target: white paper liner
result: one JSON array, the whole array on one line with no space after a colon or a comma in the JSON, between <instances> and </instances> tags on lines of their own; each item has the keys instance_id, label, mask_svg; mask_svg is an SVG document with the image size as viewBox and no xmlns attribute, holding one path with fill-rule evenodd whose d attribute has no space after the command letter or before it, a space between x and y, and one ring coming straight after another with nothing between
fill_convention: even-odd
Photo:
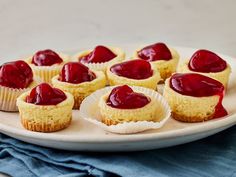
<instances>
[{"instance_id":1,"label":"white paper liner","mask_svg":"<svg viewBox=\"0 0 236 177\"><path fill-rule=\"evenodd\" d=\"M0 110L2 111L13 112L17 112L18 110L16 103L16 99L23 93L30 90L39 83L40 83L41 80L37 77L34 77L34 79L32 83L30 84L28 88L21 89L5 87L6 86L0 86Z\"/></svg>"},{"instance_id":2,"label":"white paper liner","mask_svg":"<svg viewBox=\"0 0 236 177\"><path fill-rule=\"evenodd\" d=\"M116 64L124 60L125 58L125 53L122 49L115 47L108 47L110 50L114 52L117 56L111 60L106 62L94 63L88 63L80 62L83 64L90 68L90 69L100 71L106 72L107 67L110 67L108 66ZM72 58L73 61L80 61L77 59L88 54L93 50L86 50L81 52L80 52L74 55Z\"/></svg>"},{"instance_id":3,"label":"white paper liner","mask_svg":"<svg viewBox=\"0 0 236 177\"><path fill-rule=\"evenodd\" d=\"M162 108L163 112L162 117L163 117L161 121L159 122L147 121L127 122L109 126L101 122L101 116L98 104L100 97L110 92L115 86L111 86L113 87L107 87L99 90L93 93L89 96L84 99L81 105L80 110L80 116L87 121L88 121L100 127L105 130L113 133L126 134L136 133L151 129L157 129L162 127L166 122L169 118L171 114L171 111L169 106L166 100L157 92L153 90L142 87L134 86L130 87L136 92L138 92L143 93L148 96L156 100Z\"/></svg>"},{"instance_id":4,"label":"white paper liner","mask_svg":"<svg viewBox=\"0 0 236 177\"><path fill-rule=\"evenodd\" d=\"M95 70L100 71L106 72L107 67L109 67L111 65L116 64L122 61L124 59L120 58L115 58L107 62L99 63L83 63L82 61L82 63L91 69Z\"/></svg>"},{"instance_id":5,"label":"white paper liner","mask_svg":"<svg viewBox=\"0 0 236 177\"><path fill-rule=\"evenodd\" d=\"M51 83L51 79L55 76L59 74L64 64L68 62L70 59L70 57L68 55L60 53L58 53L59 55L63 60L63 62L59 64L55 64L51 66L37 66L33 64L32 63L32 57L29 57L24 60L29 64L29 65L32 69L34 73L34 75L40 77L43 82Z\"/></svg>"}]
</instances>

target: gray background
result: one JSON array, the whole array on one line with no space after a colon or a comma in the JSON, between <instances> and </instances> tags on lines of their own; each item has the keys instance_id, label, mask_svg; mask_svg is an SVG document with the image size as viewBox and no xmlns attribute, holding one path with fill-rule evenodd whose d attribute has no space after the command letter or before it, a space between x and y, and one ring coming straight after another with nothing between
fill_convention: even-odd
<instances>
[{"instance_id":1,"label":"gray background","mask_svg":"<svg viewBox=\"0 0 236 177\"><path fill-rule=\"evenodd\" d=\"M236 56L236 13L235 9L236 5L236 0L200 0L196 1L190 0L174 0L170 1L162 0L67 0L49 0L45 1L35 0L0 0L0 61L12 60L33 52L39 49L51 48L57 50L68 50L99 44L110 44L119 45L125 43L135 43L139 44L160 41L175 45L202 48L206 48L226 54Z\"/></svg>"},{"instance_id":2,"label":"gray background","mask_svg":"<svg viewBox=\"0 0 236 177\"><path fill-rule=\"evenodd\" d=\"M170 1L162 0L65 0L49 0L45 1L35 0L0 0L0 62L18 59L22 56L32 53L39 49L51 48L57 50L71 50L83 47L99 44L111 44L118 45L133 43L141 44L162 41L168 44L191 47L202 48L206 48L236 57L236 0L200 0L196 1L192 0L174 0Z\"/></svg>"}]
</instances>

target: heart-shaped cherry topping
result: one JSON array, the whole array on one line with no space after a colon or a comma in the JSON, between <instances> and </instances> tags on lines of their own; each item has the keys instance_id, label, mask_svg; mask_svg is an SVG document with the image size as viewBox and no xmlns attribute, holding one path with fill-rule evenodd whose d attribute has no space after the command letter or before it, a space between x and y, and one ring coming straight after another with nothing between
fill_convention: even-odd
<instances>
[{"instance_id":1,"label":"heart-shaped cherry topping","mask_svg":"<svg viewBox=\"0 0 236 177\"><path fill-rule=\"evenodd\" d=\"M31 90L30 95L29 94L26 98L26 102L28 103L31 103L37 105L56 105L61 102L65 100L67 98L64 92L59 89L55 88L52 88L49 84L45 83L41 83L41 84L37 86Z\"/></svg>"},{"instance_id":2,"label":"heart-shaped cherry topping","mask_svg":"<svg viewBox=\"0 0 236 177\"><path fill-rule=\"evenodd\" d=\"M215 109L215 113L214 118L221 117L227 115L227 112L223 106L222 103L223 98L224 94L224 88L223 84L218 81L206 76L198 74L193 73L177 74L179 73L172 75L170 79L170 87L177 92L183 95L191 96L196 97L205 97L217 95L220 97L219 101Z\"/></svg>"},{"instance_id":3,"label":"heart-shaped cherry topping","mask_svg":"<svg viewBox=\"0 0 236 177\"><path fill-rule=\"evenodd\" d=\"M113 53L110 49L104 46L96 46L94 50L87 55L80 58L80 61L83 63L98 63L107 62L111 60L117 56L117 55Z\"/></svg>"},{"instance_id":4,"label":"heart-shaped cherry topping","mask_svg":"<svg viewBox=\"0 0 236 177\"><path fill-rule=\"evenodd\" d=\"M111 72L119 76L121 76L132 79L145 79L150 77L153 75L153 71L151 67L150 63L144 60L136 59L138 60L132 60L128 61L113 65L110 69Z\"/></svg>"},{"instance_id":5,"label":"heart-shaped cherry topping","mask_svg":"<svg viewBox=\"0 0 236 177\"><path fill-rule=\"evenodd\" d=\"M0 85L12 88L16 88L20 89L27 88L33 80L33 73L29 65L25 62L21 60L16 61L10 62L4 64L0 66Z\"/></svg>"},{"instance_id":6,"label":"heart-shaped cherry topping","mask_svg":"<svg viewBox=\"0 0 236 177\"><path fill-rule=\"evenodd\" d=\"M220 57L214 53L210 51L206 50L197 50L192 56L189 62L188 66L190 70L198 72L202 72L206 73L213 72L218 72L222 71L227 67L227 63Z\"/></svg>"},{"instance_id":7,"label":"heart-shaped cherry topping","mask_svg":"<svg viewBox=\"0 0 236 177\"><path fill-rule=\"evenodd\" d=\"M107 100L107 105L108 105L115 108L124 109L134 109L143 107L149 103L151 101L150 98L141 93L137 93L132 90L129 86L125 85L121 86L119 86L113 89L110 94Z\"/></svg>"},{"instance_id":8,"label":"heart-shaped cherry topping","mask_svg":"<svg viewBox=\"0 0 236 177\"><path fill-rule=\"evenodd\" d=\"M93 72L89 70L89 68L82 64L78 62L69 62L64 65L60 73L59 80L63 82L67 82L75 84L79 84L80 83L94 80L96 77L96 76Z\"/></svg>"},{"instance_id":9,"label":"heart-shaped cherry topping","mask_svg":"<svg viewBox=\"0 0 236 177\"><path fill-rule=\"evenodd\" d=\"M171 51L168 48L164 43L156 43L152 45L150 45L145 47L139 51L138 52L138 56L142 59L149 61L164 60L168 60L172 59Z\"/></svg>"},{"instance_id":10,"label":"heart-shaped cherry topping","mask_svg":"<svg viewBox=\"0 0 236 177\"><path fill-rule=\"evenodd\" d=\"M32 59L32 63L37 66L52 66L54 64L59 64L63 62L62 58L55 52L49 49L45 50L44 50L36 52Z\"/></svg>"}]
</instances>

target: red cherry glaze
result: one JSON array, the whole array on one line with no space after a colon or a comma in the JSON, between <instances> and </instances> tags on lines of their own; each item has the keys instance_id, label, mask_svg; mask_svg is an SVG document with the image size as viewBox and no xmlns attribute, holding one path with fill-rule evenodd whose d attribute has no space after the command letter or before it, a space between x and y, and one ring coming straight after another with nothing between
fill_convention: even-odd
<instances>
[{"instance_id":1,"label":"red cherry glaze","mask_svg":"<svg viewBox=\"0 0 236 177\"><path fill-rule=\"evenodd\" d=\"M224 95L224 86L218 81L203 75L193 73L179 74L178 73L171 76L170 81L170 87L177 92L183 95L191 96L196 97L205 97L217 95L220 97L219 101L216 107L215 108L214 118L222 117L227 115L227 111L225 109L222 104L222 102Z\"/></svg>"},{"instance_id":2,"label":"red cherry glaze","mask_svg":"<svg viewBox=\"0 0 236 177\"><path fill-rule=\"evenodd\" d=\"M4 64L0 66L0 85L12 88L16 88L20 89L27 88L33 80L33 73L29 65L25 62L21 60L16 61L10 62Z\"/></svg>"},{"instance_id":3,"label":"red cherry glaze","mask_svg":"<svg viewBox=\"0 0 236 177\"><path fill-rule=\"evenodd\" d=\"M107 100L107 105L108 105L115 108L124 109L134 109L143 107L149 103L151 101L150 98L141 93L137 93L132 90L129 86L125 85L121 86L119 86L113 89L110 94Z\"/></svg>"},{"instance_id":4,"label":"red cherry glaze","mask_svg":"<svg viewBox=\"0 0 236 177\"><path fill-rule=\"evenodd\" d=\"M190 60L188 65L189 69L193 71L206 73L213 72L218 72L222 71L227 67L227 63L220 57L214 53L210 51L206 50L197 50L192 56Z\"/></svg>"},{"instance_id":5,"label":"red cherry glaze","mask_svg":"<svg viewBox=\"0 0 236 177\"><path fill-rule=\"evenodd\" d=\"M139 51L138 52L138 56L142 59L149 61L164 60L168 60L172 59L172 56L170 51L167 46L163 43L156 43L152 45L150 45L145 47Z\"/></svg>"},{"instance_id":6,"label":"red cherry glaze","mask_svg":"<svg viewBox=\"0 0 236 177\"><path fill-rule=\"evenodd\" d=\"M56 105L61 102L65 100L67 98L64 92L56 88L52 88L49 84L45 83L41 83L41 84L32 89L29 96L26 97L26 101L27 103L31 103L37 105Z\"/></svg>"},{"instance_id":7,"label":"red cherry glaze","mask_svg":"<svg viewBox=\"0 0 236 177\"><path fill-rule=\"evenodd\" d=\"M150 77L153 75L153 71L151 67L150 63L144 60L136 59L138 60L132 60L128 61L113 65L110 69L111 72L119 76L121 76L132 79L137 79L137 80L141 79L145 79Z\"/></svg>"},{"instance_id":8,"label":"red cherry glaze","mask_svg":"<svg viewBox=\"0 0 236 177\"><path fill-rule=\"evenodd\" d=\"M32 63L37 66L52 66L54 64L59 64L63 62L62 58L55 52L49 49L45 50L44 50L36 52L32 59Z\"/></svg>"},{"instance_id":9,"label":"red cherry glaze","mask_svg":"<svg viewBox=\"0 0 236 177\"><path fill-rule=\"evenodd\" d=\"M93 72L89 70L89 68L78 62L69 62L64 65L61 71L59 78L59 80L63 82L67 82L75 84L79 84L80 83L94 80L96 77L96 76Z\"/></svg>"},{"instance_id":10,"label":"red cherry glaze","mask_svg":"<svg viewBox=\"0 0 236 177\"><path fill-rule=\"evenodd\" d=\"M107 62L111 60L117 56L117 55L112 52L111 50L104 46L96 46L94 50L87 55L80 58L80 61L83 63L98 63Z\"/></svg>"}]
</instances>

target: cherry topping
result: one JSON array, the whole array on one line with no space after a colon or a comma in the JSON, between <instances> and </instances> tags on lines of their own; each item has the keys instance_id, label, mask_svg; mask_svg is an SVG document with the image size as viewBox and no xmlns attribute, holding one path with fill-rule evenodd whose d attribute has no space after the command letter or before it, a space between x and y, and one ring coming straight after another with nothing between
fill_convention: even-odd
<instances>
[{"instance_id":1,"label":"cherry topping","mask_svg":"<svg viewBox=\"0 0 236 177\"><path fill-rule=\"evenodd\" d=\"M31 94L26 97L26 102L28 103L32 103L36 105L56 105L59 103L63 101L67 98L64 92L59 89L56 88L52 88L49 84L45 83L41 83L41 84L32 89L30 93Z\"/></svg>"},{"instance_id":2,"label":"cherry topping","mask_svg":"<svg viewBox=\"0 0 236 177\"><path fill-rule=\"evenodd\" d=\"M89 70L89 68L82 64L78 62L69 62L64 65L61 71L59 78L59 80L63 82L67 82L75 84L79 84L80 83L94 80L96 77L96 76L93 72Z\"/></svg>"},{"instance_id":3,"label":"cherry topping","mask_svg":"<svg viewBox=\"0 0 236 177\"><path fill-rule=\"evenodd\" d=\"M111 60L117 56L117 55L112 52L111 50L104 46L96 46L94 50L87 55L80 58L80 61L83 63L98 63L107 62Z\"/></svg>"},{"instance_id":4,"label":"cherry topping","mask_svg":"<svg viewBox=\"0 0 236 177\"><path fill-rule=\"evenodd\" d=\"M132 60L128 61L113 65L110 69L111 72L119 76L121 76L132 79L145 79L150 77L153 75L153 71L151 67L150 63L144 60L136 59L138 60Z\"/></svg>"},{"instance_id":5,"label":"cherry topping","mask_svg":"<svg viewBox=\"0 0 236 177\"><path fill-rule=\"evenodd\" d=\"M59 64L63 62L62 58L55 52L49 49L45 50L44 50L36 52L32 59L32 63L37 66L52 66L54 64Z\"/></svg>"},{"instance_id":6,"label":"cherry topping","mask_svg":"<svg viewBox=\"0 0 236 177\"><path fill-rule=\"evenodd\" d=\"M29 65L25 62L21 60L16 61L10 62L4 64L0 66L0 85L12 88L16 88L20 89L27 88L33 80L33 73Z\"/></svg>"},{"instance_id":7,"label":"cherry topping","mask_svg":"<svg viewBox=\"0 0 236 177\"><path fill-rule=\"evenodd\" d=\"M129 86L125 85L121 86L119 86L113 89L110 94L107 100L107 105L108 105L115 108L126 109L134 109L143 107L149 103L151 101L150 98L141 93L137 93L132 90Z\"/></svg>"},{"instance_id":8,"label":"cherry topping","mask_svg":"<svg viewBox=\"0 0 236 177\"><path fill-rule=\"evenodd\" d=\"M175 74L172 76L170 81L172 89L173 89L178 92L185 95L199 97L210 96L218 94L219 92L223 92L224 91L224 87L220 82L213 79L209 77L198 74L191 73L188 73L184 74Z\"/></svg>"},{"instance_id":9,"label":"cherry topping","mask_svg":"<svg viewBox=\"0 0 236 177\"><path fill-rule=\"evenodd\" d=\"M225 61L220 57L214 53L210 51L206 50L197 50L192 56L189 62L188 66L190 70L198 72L202 72L206 73L213 72L219 72L224 70L227 66L226 61Z\"/></svg>"},{"instance_id":10,"label":"cherry topping","mask_svg":"<svg viewBox=\"0 0 236 177\"><path fill-rule=\"evenodd\" d=\"M164 43L156 43L152 45L150 45L145 47L139 51L138 52L138 56L142 59L149 61L164 60L168 60L172 59L171 51L168 48Z\"/></svg>"},{"instance_id":11,"label":"cherry topping","mask_svg":"<svg viewBox=\"0 0 236 177\"><path fill-rule=\"evenodd\" d=\"M219 101L215 109L215 113L214 118L226 116L227 112L223 106L222 103L223 98L224 94L224 88L223 84L218 81L206 76L198 74L192 73L178 74L178 73L171 76L170 81L170 87L177 92L184 95L198 97L205 97L217 95L220 97Z\"/></svg>"}]
</instances>

